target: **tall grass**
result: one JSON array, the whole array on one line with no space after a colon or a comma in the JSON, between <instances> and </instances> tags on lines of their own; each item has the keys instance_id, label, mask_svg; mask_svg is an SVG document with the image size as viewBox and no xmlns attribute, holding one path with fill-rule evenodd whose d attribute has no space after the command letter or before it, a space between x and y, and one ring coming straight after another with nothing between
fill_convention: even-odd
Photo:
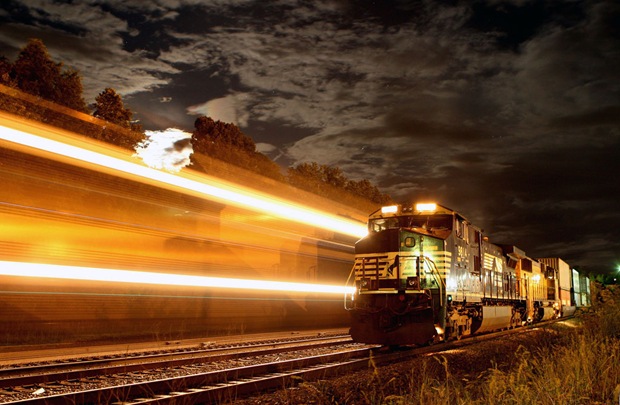
<instances>
[{"instance_id":1,"label":"tall grass","mask_svg":"<svg viewBox=\"0 0 620 405\"><path fill-rule=\"evenodd\" d=\"M527 352L522 358L517 368L507 372L491 369L482 385L483 395L475 401L480 404L538 404L542 405L569 404L612 403L614 398L620 388L620 340L600 336L590 333L574 334L565 345L558 345L550 352L533 355Z\"/></svg>"},{"instance_id":2,"label":"tall grass","mask_svg":"<svg viewBox=\"0 0 620 405\"><path fill-rule=\"evenodd\" d=\"M576 331L558 339L549 347L545 344L533 349L527 349L522 346L514 353L515 359L514 366L504 370L496 365L481 373L473 379L451 374L448 360L444 357L436 358L445 371L439 375L429 371L429 359L421 362L419 368L411 371L408 387L397 394L384 396L383 400L378 400L377 395L365 395L375 399L367 403L443 405L448 404L495 405L543 405L620 404L620 339L605 334L609 331L615 331L620 324L620 313L616 316L604 316L610 323L598 329L587 329L582 333Z\"/></svg>"},{"instance_id":3,"label":"tall grass","mask_svg":"<svg viewBox=\"0 0 620 405\"><path fill-rule=\"evenodd\" d=\"M583 327L570 332L565 330L551 345L543 344L532 350L522 349L517 352L518 360L515 367L503 371L495 367L487 371L481 380L473 397L465 385L457 396L466 403L491 405L508 404L531 405L582 404L620 404L620 305L614 304L602 308L595 314L584 316ZM464 403L455 398L448 403Z\"/></svg>"},{"instance_id":4,"label":"tall grass","mask_svg":"<svg viewBox=\"0 0 620 405\"><path fill-rule=\"evenodd\" d=\"M564 405L620 405L620 299L581 317L579 324L559 325L527 335L528 342L517 343L501 352L481 358L467 352L454 355L441 355L410 363L404 368L375 368L365 381L350 381L333 385L324 383L313 395L312 402L316 404L372 404L409 405ZM291 399L290 403L299 403Z\"/></svg>"}]
</instances>

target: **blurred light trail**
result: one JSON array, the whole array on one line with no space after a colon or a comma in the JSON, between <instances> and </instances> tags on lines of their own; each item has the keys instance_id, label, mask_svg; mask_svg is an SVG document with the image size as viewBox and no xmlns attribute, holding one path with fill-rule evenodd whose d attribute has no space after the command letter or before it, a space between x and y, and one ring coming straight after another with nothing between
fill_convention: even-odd
<instances>
[{"instance_id":1,"label":"blurred light trail","mask_svg":"<svg viewBox=\"0 0 620 405\"><path fill-rule=\"evenodd\" d=\"M45 152L96 165L101 167L151 180L209 197L219 199L227 203L232 203L247 209L264 212L274 216L356 237L364 237L367 233L366 225L361 222L346 219L300 206L266 195L262 195L254 191L247 191L211 180L208 181L218 185L207 184L207 178L185 173L173 174L153 169L137 163L126 156L116 152L117 158L106 153L114 151L111 146L104 154L93 150L97 146L80 139L60 135L64 131L57 129L52 130L43 124L29 122L23 119L16 123L17 118L0 113L0 139ZM47 136L56 135L63 140L59 141L31 133L36 129ZM6 126L7 123L22 129L17 129ZM84 147L74 146L78 143ZM65 142L73 142L72 146Z\"/></svg>"},{"instance_id":2,"label":"blurred light trail","mask_svg":"<svg viewBox=\"0 0 620 405\"><path fill-rule=\"evenodd\" d=\"M172 274L162 273L107 269L87 267L18 262L0 261L0 275L10 276L31 277L111 282L149 284L173 286L183 286L213 288L225 288L251 290L258 290L288 292L322 293L327 294L352 294L355 288L342 286L302 283L259 280L253 280Z\"/></svg>"}]
</instances>

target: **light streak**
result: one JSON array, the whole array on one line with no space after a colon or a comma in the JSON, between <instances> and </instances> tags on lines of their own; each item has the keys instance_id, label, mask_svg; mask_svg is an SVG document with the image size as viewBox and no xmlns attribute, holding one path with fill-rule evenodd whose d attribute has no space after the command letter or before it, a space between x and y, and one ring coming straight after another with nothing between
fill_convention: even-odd
<instances>
[{"instance_id":1,"label":"light streak","mask_svg":"<svg viewBox=\"0 0 620 405\"><path fill-rule=\"evenodd\" d=\"M350 294L354 292L354 287L305 283L259 280L237 279L163 273L107 269L87 267L4 261L0 261L0 275L10 276L47 278L126 283L135 283L174 286L184 286L210 288L227 288L232 289L255 290L333 294Z\"/></svg>"},{"instance_id":2,"label":"light streak","mask_svg":"<svg viewBox=\"0 0 620 405\"><path fill-rule=\"evenodd\" d=\"M181 173L173 174L153 169L137 163L79 147L2 125L0 129L0 138L16 144L55 154L132 175L191 191L203 196L220 199L245 208L270 214L274 216L356 237L364 237L367 233L366 225L360 222L345 219L300 206L284 201L279 201L269 196L259 194L255 192L242 191L231 187L217 186L207 183L206 179L194 180L190 175ZM35 126L27 124L29 129ZM9 121L6 117L3 121Z\"/></svg>"}]
</instances>

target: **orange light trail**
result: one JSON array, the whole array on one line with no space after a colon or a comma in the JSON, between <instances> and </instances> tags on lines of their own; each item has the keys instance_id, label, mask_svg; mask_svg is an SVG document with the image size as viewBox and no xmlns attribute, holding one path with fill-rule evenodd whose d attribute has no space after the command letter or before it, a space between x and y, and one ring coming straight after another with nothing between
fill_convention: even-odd
<instances>
[{"instance_id":1,"label":"orange light trail","mask_svg":"<svg viewBox=\"0 0 620 405\"><path fill-rule=\"evenodd\" d=\"M364 236L367 232L365 225L358 221L346 219L300 206L252 191L245 191L205 176L184 172L173 174L150 168L130 157L126 151L120 152L112 146L89 141L85 138L78 138L62 130L35 123L0 112L0 145L46 156L52 155L76 165L97 166L101 172L112 172L120 175L158 182L163 186L189 194L222 201L254 211L356 237ZM219 288L337 294L352 293L351 287L259 280L249 280L133 271L20 262L0 261L0 275L13 276L152 284Z\"/></svg>"},{"instance_id":2,"label":"orange light trail","mask_svg":"<svg viewBox=\"0 0 620 405\"><path fill-rule=\"evenodd\" d=\"M244 191L223 185L216 186L208 183L206 179L194 180L192 176L182 173L174 174L156 170L130 160L126 160L51 139L2 125L0 129L0 139L20 145L80 161L97 165L101 167L159 182L163 184L181 188L198 194L204 197L215 198L250 210L263 212L278 217L300 223L313 226L356 237L363 237L368 233L365 224L357 221L349 220L276 199L270 196L248 191Z\"/></svg>"},{"instance_id":3,"label":"orange light trail","mask_svg":"<svg viewBox=\"0 0 620 405\"><path fill-rule=\"evenodd\" d=\"M322 293L327 294L349 294L354 292L354 288L342 286L274 281L225 278L146 272L123 270L117 270L87 267L18 262L0 261L0 274L8 276L33 277L78 280L149 284L173 286L183 286L213 288L223 288L288 292Z\"/></svg>"}]
</instances>

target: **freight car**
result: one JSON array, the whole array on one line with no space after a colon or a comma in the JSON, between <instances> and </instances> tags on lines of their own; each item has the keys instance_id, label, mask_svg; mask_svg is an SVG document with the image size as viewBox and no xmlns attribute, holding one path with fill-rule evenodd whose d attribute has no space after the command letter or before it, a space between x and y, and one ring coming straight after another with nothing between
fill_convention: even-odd
<instances>
[{"instance_id":1,"label":"freight car","mask_svg":"<svg viewBox=\"0 0 620 405\"><path fill-rule=\"evenodd\" d=\"M345 307L351 314L351 337L358 342L391 345L423 344L502 329L573 314L575 307L575 282L568 264L557 258L536 260L527 256L525 252L515 246L490 243L481 230L456 211L440 205L433 204L396 205L383 207L370 215L368 221L368 235L356 242L354 266L346 284L356 292L345 296ZM587 303L587 279L582 278L579 287L579 302Z\"/></svg>"}]
</instances>

